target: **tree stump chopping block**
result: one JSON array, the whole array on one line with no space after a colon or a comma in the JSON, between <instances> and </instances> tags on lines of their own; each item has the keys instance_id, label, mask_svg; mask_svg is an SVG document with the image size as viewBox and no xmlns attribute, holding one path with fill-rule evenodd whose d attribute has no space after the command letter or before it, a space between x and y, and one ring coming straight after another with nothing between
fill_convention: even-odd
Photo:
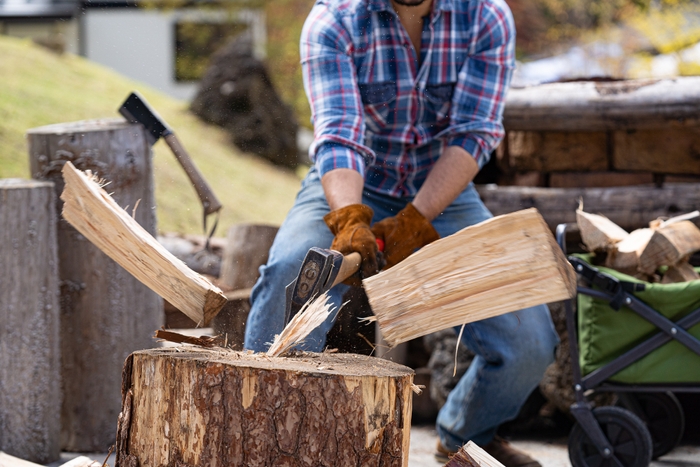
<instances>
[{"instance_id":1,"label":"tree stump chopping block","mask_svg":"<svg viewBox=\"0 0 700 467\"><path fill-rule=\"evenodd\" d=\"M59 197L65 186L61 171L68 160L81 170L89 170L109 183L109 191L116 202L133 214L134 219L153 235L156 229L155 206L151 149L146 129L141 125L130 124L122 119L108 119L57 124L32 129L27 132L32 178L53 181L56 198L57 234L60 292L60 345L63 398L61 413L61 449L75 452L104 452L114 440L114 422L120 410L120 370L125 358L135 350L154 346L152 332L163 324L163 310L161 298L101 251L61 217L62 202Z\"/></svg>"},{"instance_id":2,"label":"tree stump chopping block","mask_svg":"<svg viewBox=\"0 0 700 467\"><path fill-rule=\"evenodd\" d=\"M136 351L126 361L123 373L123 403L118 425L116 466L276 466L408 466L413 370L386 360L352 354L300 353L287 357L276 357L224 349L209 350L190 347Z\"/></svg>"},{"instance_id":3,"label":"tree stump chopping block","mask_svg":"<svg viewBox=\"0 0 700 467\"><path fill-rule=\"evenodd\" d=\"M58 459L60 454L60 417L61 385L59 329L58 260L57 254L55 202L53 183L16 179L0 179L0 451L35 462L47 463ZM0 458L0 466L5 465Z\"/></svg>"}]
</instances>

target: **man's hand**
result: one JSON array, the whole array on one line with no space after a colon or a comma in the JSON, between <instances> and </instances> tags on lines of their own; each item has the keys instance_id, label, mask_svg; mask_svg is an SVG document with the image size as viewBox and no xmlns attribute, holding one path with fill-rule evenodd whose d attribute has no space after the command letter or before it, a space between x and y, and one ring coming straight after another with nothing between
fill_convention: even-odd
<instances>
[{"instance_id":1,"label":"man's hand","mask_svg":"<svg viewBox=\"0 0 700 467\"><path fill-rule=\"evenodd\" d=\"M347 285L360 286L362 278L370 277L378 272L377 254L378 250L376 239L369 226L373 216L373 210L368 206L361 204L351 204L331 212L325 216L324 220L335 237L330 248L346 255L355 252L360 253L362 260L358 276L354 275L344 281Z\"/></svg>"},{"instance_id":2,"label":"man's hand","mask_svg":"<svg viewBox=\"0 0 700 467\"><path fill-rule=\"evenodd\" d=\"M386 261L386 268L392 267L410 255L416 250L440 238L437 232L429 221L410 202L406 207L394 216L382 220L374 224L371 230L377 238L383 240L385 244L384 251L384 257Z\"/></svg>"}]
</instances>

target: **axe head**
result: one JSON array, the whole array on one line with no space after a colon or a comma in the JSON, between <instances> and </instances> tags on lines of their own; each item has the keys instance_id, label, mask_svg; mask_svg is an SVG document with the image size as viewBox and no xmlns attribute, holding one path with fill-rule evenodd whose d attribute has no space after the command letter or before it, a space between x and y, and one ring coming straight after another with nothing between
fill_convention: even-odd
<instances>
[{"instance_id":1,"label":"axe head","mask_svg":"<svg viewBox=\"0 0 700 467\"><path fill-rule=\"evenodd\" d=\"M143 125L149 133L152 145L161 137L167 135L172 132L160 117L146 102L138 93L132 92L119 109L119 113L125 117L131 123L139 123Z\"/></svg>"},{"instance_id":2,"label":"axe head","mask_svg":"<svg viewBox=\"0 0 700 467\"><path fill-rule=\"evenodd\" d=\"M343 255L337 251L313 247L308 252L303 262L298 275L286 288L285 327L296 313L297 314L305 304L330 289L336 278L343 260Z\"/></svg>"}]
</instances>

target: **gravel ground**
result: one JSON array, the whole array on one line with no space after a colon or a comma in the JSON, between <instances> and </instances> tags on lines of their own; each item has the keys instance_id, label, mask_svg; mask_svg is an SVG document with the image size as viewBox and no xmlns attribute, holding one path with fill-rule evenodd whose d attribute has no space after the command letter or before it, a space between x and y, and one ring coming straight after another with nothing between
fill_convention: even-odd
<instances>
[{"instance_id":1,"label":"gravel ground","mask_svg":"<svg viewBox=\"0 0 700 467\"><path fill-rule=\"evenodd\" d=\"M563 437L555 439L516 439L510 440L515 447L527 453L537 460L545 467L570 467L566 444L568 438ZM409 467L437 467L443 464L437 462L433 457L437 436L433 426L413 426L411 430L411 440L409 458ZM651 467L700 467L700 445L681 445L668 454L658 460L651 463Z\"/></svg>"}]
</instances>

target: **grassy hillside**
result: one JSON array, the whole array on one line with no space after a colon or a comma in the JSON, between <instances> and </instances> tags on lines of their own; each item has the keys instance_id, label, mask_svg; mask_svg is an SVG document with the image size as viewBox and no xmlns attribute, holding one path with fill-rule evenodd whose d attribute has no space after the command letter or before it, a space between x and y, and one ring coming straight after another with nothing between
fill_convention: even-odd
<instances>
[{"instance_id":1,"label":"grassy hillside","mask_svg":"<svg viewBox=\"0 0 700 467\"><path fill-rule=\"evenodd\" d=\"M30 177L25 135L27 129L48 124L98 118L119 117L116 110L131 90L139 90L149 102L173 128L224 205L217 235L222 236L231 224L239 222L280 223L292 203L300 182L298 175L277 168L256 158L238 152L228 143L226 134L219 129L202 123L187 111L187 103L171 98L82 58L70 55L58 56L26 41L0 36L0 156L0 178ZM195 192L162 139L154 147L154 160L159 230L201 233L201 208Z\"/></svg>"}]
</instances>

